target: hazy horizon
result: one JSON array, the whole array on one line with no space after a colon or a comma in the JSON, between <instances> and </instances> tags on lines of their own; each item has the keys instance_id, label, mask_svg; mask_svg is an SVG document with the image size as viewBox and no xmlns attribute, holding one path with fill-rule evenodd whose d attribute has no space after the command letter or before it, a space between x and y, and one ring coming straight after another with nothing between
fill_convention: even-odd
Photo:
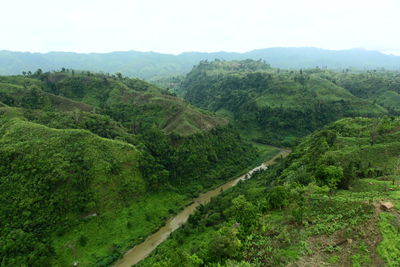
<instances>
[{"instance_id":1,"label":"hazy horizon","mask_svg":"<svg viewBox=\"0 0 400 267\"><path fill-rule=\"evenodd\" d=\"M390 51L383 51L370 49L360 48L360 47L345 49L328 49L317 47L308 47L306 46L302 47L298 47L294 46L292 47L273 47L257 48L246 51L228 51L224 50L214 51L184 51L177 53L169 53L157 51L145 50L115 50L100 52L90 52L68 51L49 51L45 52L31 51L21 51L5 49L1 50L0 51L7 51L21 53L32 53L32 54L36 53L40 54L57 53L66 53L89 54L106 54L110 53L129 52L153 53L171 55L180 55L186 53L246 53L257 50L269 49L280 48L312 48L325 50L332 51L357 50L374 51L380 52L387 55L391 55L400 56L400 50Z\"/></svg>"},{"instance_id":2,"label":"hazy horizon","mask_svg":"<svg viewBox=\"0 0 400 267\"><path fill-rule=\"evenodd\" d=\"M118 0L111 2L103 0L95 0L59 2L47 0L30 1L24 0L16 0L0 4L4 13L0 18L0 50L39 52L44 53L55 51L86 53L106 53L114 51L154 51L159 53L178 54L191 51L202 52L214 52L218 51L241 52L273 47L315 47L332 50L341 50L361 47L367 50L374 50L387 53L400 54L400 37L396 36L398 22L397 12L400 8L400 2L393 0L374 1L346 0L328 1L309 0L299 1L283 0L278 2L272 1L249 0L245 2L221 0L217 2L209 0L199 2L178 0L164 1L150 0L146 1Z\"/></svg>"}]
</instances>

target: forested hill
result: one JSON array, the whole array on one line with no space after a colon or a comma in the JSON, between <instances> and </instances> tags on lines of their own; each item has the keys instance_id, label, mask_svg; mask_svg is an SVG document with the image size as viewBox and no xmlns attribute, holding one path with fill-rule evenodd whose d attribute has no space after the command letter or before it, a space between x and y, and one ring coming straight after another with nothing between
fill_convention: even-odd
<instances>
[{"instance_id":1,"label":"forested hill","mask_svg":"<svg viewBox=\"0 0 400 267\"><path fill-rule=\"evenodd\" d=\"M185 74L191 70L192 66L197 64L202 60L212 60L217 59L229 60L260 59L265 60L277 68L313 68L317 66L332 69L354 68L361 69L375 69L379 68L394 69L400 69L400 57L381 53L376 51L369 51L360 49L344 50L327 50L315 48L277 48L260 49L244 53L217 52L213 53L188 52L177 55L133 51L105 53L93 53L87 54L63 52L53 52L44 54L38 53L27 53L7 51L0 51L0 75L20 74L24 71L34 71L39 68L47 71L60 69L64 67L82 70L99 71L113 73L120 72L127 76L143 78L150 80L155 80L175 75Z\"/></svg>"},{"instance_id":2,"label":"forested hill","mask_svg":"<svg viewBox=\"0 0 400 267\"><path fill-rule=\"evenodd\" d=\"M400 261L399 223L400 193L399 179L400 165L400 144L399 140L400 119L392 117L386 117L379 119L358 118L340 120L304 138L288 157L244 183L225 192L197 211L182 228L138 266L154 266L158 262L163 262L165 266L175 266L183 262L191 266L376 266L398 266Z\"/></svg>"},{"instance_id":3,"label":"forested hill","mask_svg":"<svg viewBox=\"0 0 400 267\"><path fill-rule=\"evenodd\" d=\"M104 113L121 122L138 134L142 129L155 125L168 134L172 133L184 136L214 128L219 125L225 125L227 121L195 107L167 92L141 80L125 78L120 75L106 75L87 72L77 72L68 70L52 73L43 73L40 69L33 74L26 76L6 76L0 77L2 87L0 101L7 105L35 109L58 109L64 111L83 110Z\"/></svg>"},{"instance_id":4,"label":"forested hill","mask_svg":"<svg viewBox=\"0 0 400 267\"><path fill-rule=\"evenodd\" d=\"M400 72L394 71L362 71L358 72L344 71L337 72L318 68L314 69L287 70L273 68L269 65L261 61L246 60L242 61L217 61L203 61L187 74L177 91L183 95L192 104L218 113L229 118L243 130L243 134L252 139L261 142L288 145L292 144L296 137L303 136L329 123L344 117L364 116L369 117L380 116L385 114L396 115L400 112L400 94Z\"/></svg>"},{"instance_id":5,"label":"forested hill","mask_svg":"<svg viewBox=\"0 0 400 267\"><path fill-rule=\"evenodd\" d=\"M39 70L31 75L21 76L0 76L0 203L0 261L2 266L69 266L76 262L83 266L104 266L116 260L122 253L159 227L166 218L184 206L191 197L225 181L252 164L258 154L254 147L244 142L234 128L228 125L226 120L192 106L183 100L141 80L68 70L44 73Z\"/></svg>"}]
</instances>

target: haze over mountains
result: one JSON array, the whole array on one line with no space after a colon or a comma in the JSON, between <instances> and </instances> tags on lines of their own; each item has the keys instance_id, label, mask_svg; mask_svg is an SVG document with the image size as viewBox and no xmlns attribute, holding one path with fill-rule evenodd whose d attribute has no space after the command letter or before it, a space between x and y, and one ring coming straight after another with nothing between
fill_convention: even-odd
<instances>
[{"instance_id":1,"label":"haze over mountains","mask_svg":"<svg viewBox=\"0 0 400 267\"><path fill-rule=\"evenodd\" d=\"M0 75L7 75L20 74L24 71L34 71L40 68L44 71L54 70L64 68L114 73L119 72L127 76L153 80L169 76L187 74L200 60L213 60L217 58L225 60L263 59L276 68L313 68L317 67L335 69L353 68L358 69L374 69L378 68L393 69L400 69L400 56L388 55L380 52L361 49L341 50L328 50L310 47L286 48L277 47L250 51L245 53L225 52L204 53L200 52L187 52L177 55L134 51L103 53L92 53L88 54L69 52L31 53L27 52L0 51Z\"/></svg>"}]
</instances>

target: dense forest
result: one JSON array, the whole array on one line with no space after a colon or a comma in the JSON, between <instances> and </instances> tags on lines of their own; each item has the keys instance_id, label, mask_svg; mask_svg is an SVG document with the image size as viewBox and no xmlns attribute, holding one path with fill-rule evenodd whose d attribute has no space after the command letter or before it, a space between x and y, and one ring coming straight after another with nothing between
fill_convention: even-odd
<instances>
[{"instance_id":1,"label":"dense forest","mask_svg":"<svg viewBox=\"0 0 400 267\"><path fill-rule=\"evenodd\" d=\"M22 75L0 76L0 202L0 266L111 266L130 248L141 243L200 194L227 182L275 155L279 149L270 145L293 150L287 158L277 158L275 164L254 174L247 180L213 198L209 204L201 205L182 227L176 231L138 266L303 266L308 264L338 266L398 266L400 251L399 236L400 128L400 72L392 70L330 70L323 68L297 69L277 69L264 60L202 61L187 74L159 79L157 83L167 90L139 79L126 77L120 73L108 74L62 68L58 71L24 71ZM395 206L387 208L382 202Z\"/></svg>"},{"instance_id":2,"label":"dense forest","mask_svg":"<svg viewBox=\"0 0 400 267\"><path fill-rule=\"evenodd\" d=\"M290 1L239 1L219 0L191 1L173 0L19 1L1 1L0 36L0 267L400 267L400 48L399 23L400 0L366 1Z\"/></svg>"},{"instance_id":3,"label":"dense forest","mask_svg":"<svg viewBox=\"0 0 400 267\"><path fill-rule=\"evenodd\" d=\"M395 71L378 71L352 72L348 70L337 72L322 69L292 70L274 69L264 62L251 60L239 61L223 61L217 60L212 62L204 61L198 65L185 77L176 91L181 93L192 104L221 114L235 122L242 131L243 135L257 142L287 146L293 145L298 137L303 136L332 122L345 117L354 117L358 116L373 117L399 114L399 95L400 73Z\"/></svg>"},{"instance_id":4,"label":"dense forest","mask_svg":"<svg viewBox=\"0 0 400 267\"><path fill-rule=\"evenodd\" d=\"M125 250L156 229L166 218L184 206L193 196L230 178L252 165L258 154L256 148L242 141L235 128L227 124L226 120L191 106L186 102L154 86L140 80L124 78L120 74L111 76L63 69L59 72L45 72L39 71L18 76L0 76L0 178L1 204L0 213L0 257L3 266L25 266L68 265L73 261L101 266L112 263ZM101 240L93 234L93 228L99 233L106 232ZM112 233L112 228L121 232Z\"/></svg>"},{"instance_id":5,"label":"dense forest","mask_svg":"<svg viewBox=\"0 0 400 267\"><path fill-rule=\"evenodd\" d=\"M183 227L177 231L149 257L138 265L143 266L176 266L180 264L187 266L311 266L393 266L397 266L400 261L399 224L400 216L398 210L386 210L381 207L382 200L391 201L398 209L400 202L399 189L400 119L392 117L386 117L379 119L357 118L340 120L304 138L288 157L277 162L271 169L259 172L250 180L224 192L207 205L201 206Z\"/></svg>"}]
</instances>

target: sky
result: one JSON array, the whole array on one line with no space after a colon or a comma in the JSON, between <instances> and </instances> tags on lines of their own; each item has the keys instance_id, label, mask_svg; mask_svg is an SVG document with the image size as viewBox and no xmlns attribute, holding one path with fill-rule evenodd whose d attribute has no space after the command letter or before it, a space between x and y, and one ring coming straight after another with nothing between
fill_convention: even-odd
<instances>
[{"instance_id":1,"label":"sky","mask_svg":"<svg viewBox=\"0 0 400 267\"><path fill-rule=\"evenodd\" d=\"M58 51L91 52L104 52L133 50L142 51L152 51L176 54L187 51L199 51L204 52L227 51L243 52L267 47L316 47L328 49L342 49L361 48L388 52L400 55L400 0L381 0L377 1L363 0L232 0L66 0L0 0L0 50L40 52Z\"/></svg>"}]
</instances>

